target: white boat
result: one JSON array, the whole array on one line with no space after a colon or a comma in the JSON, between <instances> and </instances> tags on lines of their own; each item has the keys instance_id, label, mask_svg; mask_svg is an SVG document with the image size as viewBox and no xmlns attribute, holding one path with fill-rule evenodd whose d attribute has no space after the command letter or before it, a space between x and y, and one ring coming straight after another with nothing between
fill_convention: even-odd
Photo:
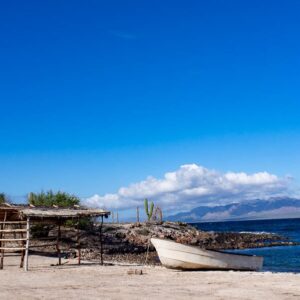
<instances>
[{"instance_id":1,"label":"white boat","mask_svg":"<svg viewBox=\"0 0 300 300\"><path fill-rule=\"evenodd\" d=\"M151 242L155 247L162 265L168 268L184 270L244 270L257 271L261 269L263 264L263 257L248 255L223 252L219 251L202 249L197 247L181 244L170 240L154 238L151 238Z\"/></svg>"}]
</instances>

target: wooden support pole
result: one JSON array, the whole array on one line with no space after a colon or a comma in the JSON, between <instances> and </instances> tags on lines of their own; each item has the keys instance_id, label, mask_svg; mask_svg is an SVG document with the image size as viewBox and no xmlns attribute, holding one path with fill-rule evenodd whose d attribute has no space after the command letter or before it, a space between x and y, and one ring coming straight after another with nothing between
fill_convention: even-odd
<instances>
[{"instance_id":1,"label":"wooden support pole","mask_svg":"<svg viewBox=\"0 0 300 300\"><path fill-rule=\"evenodd\" d=\"M13 236L15 240L17 237L17 236L16 232L13 232Z\"/></svg>"},{"instance_id":2,"label":"wooden support pole","mask_svg":"<svg viewBox=\"0 0 300 300\"><path fill-rule=\"evenodd\" d=\"M140 217L139 213L139 209L138 205L136 209L137 219L137 223L140 223Z\"/></svg>"},{"instance_id":3,"label":"wooden support pole","mask_svg":"<svg viewBox=\"0 0 300 300\"><path fill-rule=\"evenodd\" d=\"M2 239L3 235L1 231L0 232L0 240L1 238L0 243L0 247L2 247ZM0 226L0 230L4 229L3 228L3 223L1 222ZM0 269L3 269L3 263L2 265L0 261ZM1 257L2 255L2 250L1 252ZM2 260L2 257L1 258Z\"/></svg>"},{"instance_id":4,"label":"wooden support pole","mask_svg":"<svg viewBox=\"0 0 300 300\"><path fill-rule=\"evenodd\" d=\"M25 248L25 249L24 251L23 249L21 252L21 255L20 268L23 268L24 267L24 263L25 253L26 248L24 247L26 247L26 237L24 240L24 236L23 232L20 232L20 234L21 238L17 240L20 240L22 244L22 248ZM19 229L21 229L22 225L22 223L19 224Z\"/></svg>"},{"instance_id":5,"label":"wooden support pole","mask_svg":"<svg viewBox=\"0 0 300 300\"><path fill-rule=\"evenodd\" d=\"M25 259L24 270L27 271L28 271L28 263L29 251L29 247L30 231L30 219L31 218L27 217L26 230L26 242L25 255Z\"/></svg>"},{"instance_id":6,"label":"wooden support pole","mask_svg":"<svg viewBox=\"0 0 300 300\"><path fill-rule=\"evenodd\" d=\"M114 223L115 222L114 217L114 212L112 210L112 223Z\"/></svg>"},{"instance_id":7,"label":"wooden support pole","mask_svg":"<svg viewBox=\"0 0 300 300\"><path fill-rule=\"evenodd\" d=\"M119 216L117 211L116 216L116 221L118 225L119 222Z\"/></svg>"},{"instance_id":8,"label":"wooden support pole","mask_svg":"<svg viewBox=\"0 0 300 300\"><path fill-rule=\"evenodd\" d=\"M103 265L103 235L102 231L103 227L103 215L101 216L100 231L100 257L101 261L100 259L100 264Z\"/></svg>"},{"instance_id":9,"label":"wooden support pole","mask_svg":"<svg viewBox=\"0 0 300 300\"><path fill-rule=\"evenodd\" d=\"M1 252L0 268L1 269L3 269L4 261L4 256L5 252L4 251L6 250L2 249ZM5 212L4 218L3 222L1 226L1 240L3 236L3 233L2 233L4 229L7 216L7 212ZM1 242L0 246L3 247L4 247L4 242L1 241Z\"/></svg>"},{"instance_id":10,"label":"wooden support pole","mask_svg":"<svg viewBox=\"0 0 300 300\"><path fill-rule=\"evenodd\" d=\"M58 264L61 265L61 251L59 245L61 237L61 225L59 221L58 226L57 241L56 246L58 258Z\"/></svg>"},{"instance_id":11,"label":"wooden support pole","mask_svg":"<svg viewBox=\"0 0 300 300\"><path fill-rule=\"evenodd\" d=\"M77 230L77 243L78 259L78 263L80 266L81 262L81 252L80 237L80 231L79 226L80 220L78 217Z\"/></svg>"}]
</instances>

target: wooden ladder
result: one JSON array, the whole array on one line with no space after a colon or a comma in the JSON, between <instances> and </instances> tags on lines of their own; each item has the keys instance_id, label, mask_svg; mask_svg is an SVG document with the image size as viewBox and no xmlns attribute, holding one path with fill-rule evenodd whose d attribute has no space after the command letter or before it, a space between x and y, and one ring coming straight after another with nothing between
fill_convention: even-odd
<instances>
[{"instance_id":1,"label":"wooden ladder","mask_svg":"<svg viewBox=\"0 0 300 300\"><path fill-rule=\"evenodd\" d=\"M0 223L0 251L1 255L0 262L0 269L3 269L4 263L5 251L11 252L17 251L21 251L21 257L20 268L24 267L24 259L26 250L27 242L29 238L29 230L26 221L6 221L6 213L3 220Z\"/></svg>"}]
</instances>

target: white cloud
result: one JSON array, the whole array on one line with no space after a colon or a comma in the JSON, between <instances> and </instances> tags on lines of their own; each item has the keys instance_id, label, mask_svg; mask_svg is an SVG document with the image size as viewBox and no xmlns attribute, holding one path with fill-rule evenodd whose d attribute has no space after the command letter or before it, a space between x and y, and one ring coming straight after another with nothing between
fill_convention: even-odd
<instances>
[{"instance_id":1,"label":"white cloud","mask_svg":"<svg viewBox=\"0 0 300 300\"><path fill-rule=\"evenodd\" d=\"M187 164L181 166L177 171L166 173L163 178L148 177L146 180L132 184L127 187L121 187L116 194L107 194L103 196L96 195L84 200L84 204L94 207L105 207L109 209L125 209L143 205L143 199L147 198L162 206L165 211L170 210L176 211L187 210L200 205L215 205L238 201L245 201L257 198L264 198L286 195L289 191L289 178L281 178L267 172L260 172L252 174L247 174L243 172L237 173L232 172L222 173L194 164Z\"/></svg>"}]
</instances>

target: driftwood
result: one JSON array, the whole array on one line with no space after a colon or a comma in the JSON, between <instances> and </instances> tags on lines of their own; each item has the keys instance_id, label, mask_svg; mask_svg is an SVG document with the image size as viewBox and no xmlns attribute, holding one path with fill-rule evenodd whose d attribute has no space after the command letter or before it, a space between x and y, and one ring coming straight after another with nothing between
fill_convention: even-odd
<instances>
[{"instance_id":1,"label":"driftwood","mask_svg":"<svg viewBox=\"0 0 300 300\"><path fill-rule=\"evenodd\" d=\"M143 273L142 269L131 269L127 271L127 274L130 275L143 275Z\"/></svg>"}]
</instances>

